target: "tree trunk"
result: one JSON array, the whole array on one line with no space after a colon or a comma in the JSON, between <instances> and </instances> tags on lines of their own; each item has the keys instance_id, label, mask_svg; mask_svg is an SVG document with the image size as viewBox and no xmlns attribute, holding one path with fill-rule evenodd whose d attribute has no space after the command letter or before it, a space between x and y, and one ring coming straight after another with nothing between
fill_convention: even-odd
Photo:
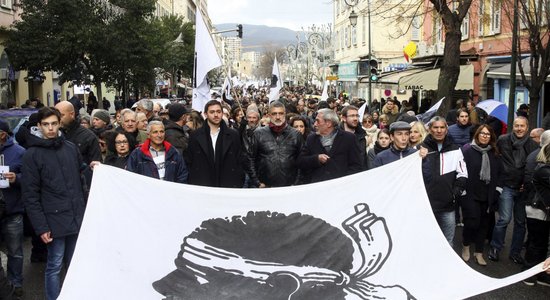
<instances>
[{"instance_id":1,"label":"tree trunk","mask_svg":"<svg viewBox=\"0 0 550 300\"><path fill-rule=\"evenodd\" d=\"M99 81L94 82L96 89L97 95L96 95L98 103L98 107L99 109L103 109L103 104L102 87L102 83Z\"/></svg>"},{"instance_id":2,"label":"tree trunk","mask_svg":"<svg viewBox=\"0 0 550 300\"><path fill-rule=\"evenodd\" d=\"M438 81L437 99L432 99L436 102L445 96L445 99L442 103L437 112L437 115L446 117L447 113L452 107L453 100L452 97L452 93L456 86L460 71L460 52L461 36L460 25L455 14L451 13L448 15L442 17L445 30L445 44L443 60Z\"/></svg>"},{"instance_id":3,"label":"tree trunk","mask_svg":"<svg viewBox=\"0 0 550 300\"><path fill-rule=\"evenodd\" d=\"M528 113L529 126L530 130L538 127L537 121L539 113L539 108L538 110L540 98L540 89L537 89L532 87L529 91L529 115Z\"/></svg>"}]
</instances>

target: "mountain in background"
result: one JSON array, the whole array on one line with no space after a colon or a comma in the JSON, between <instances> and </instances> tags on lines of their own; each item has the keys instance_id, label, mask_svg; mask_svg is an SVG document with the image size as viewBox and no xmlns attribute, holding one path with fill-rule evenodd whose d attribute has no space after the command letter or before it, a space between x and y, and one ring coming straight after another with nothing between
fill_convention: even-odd
<instances>
[{"instance_id":1,"label":"mountain in background","mask_svg":"<svg viewBox=\"0 0 550 300\"><path fill-rule=\"evenodd\" d=\"M271 27L263 25L258 25L242 24L243 26L242 52L255 51L262 52L270 48L285 48L286 50L287 45L292 44L296 45L297 41L296 35L299 34L300 38L300 41L305 41L305 36L303 32L298 32L287 28L277 27ZM216 31L221 31L225 30L236 29L237 23L226 23L215 25ZM221 34L224 36L238 36L236 31Z\"/></svg>"}]
</instances>

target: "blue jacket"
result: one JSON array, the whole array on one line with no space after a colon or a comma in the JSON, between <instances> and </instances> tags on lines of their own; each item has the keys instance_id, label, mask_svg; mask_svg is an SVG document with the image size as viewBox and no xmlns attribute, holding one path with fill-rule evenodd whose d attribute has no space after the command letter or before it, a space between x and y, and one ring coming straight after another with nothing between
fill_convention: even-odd
<instances>
[{"instance_id":1,"label":"blue jacket","mask_svg":"<svg viewBox=\"0 0 550 300\"><path fill-rule=\"evenodd\" d=\"M14 172L16 175L16 181L8 188L2 189L6 203L6 214L11 215L9 214L24 213L24 205L21 196L21 173L22 159L26 149L15 143L13 137L9 137L5 143L0 148L0 155L4 155L4 165L9 166L10 172Z\"/></svg>"},{"instance_id":2,"label":"blue jacket","mask_svg":"<svg viewBox=\"0 0 550 300\"><path fill-rule=\"evenodd\" d=\"M147 139L142 145L131 153L127 161L127 170L150 177L160 179L158 169L149 150L150 146L150 139ZM168 142L164 141L165 155L165 173L164 180L167 181L182 183L187 183L188 175L188 171L181 154Z\"/></svg>"},{"instance_id":3,"label":"blue jacket","mask_svg":"<svg viewBox=\"0 0 550 300\"><path fill-rule=\"evenodd\" d=\"M403 150L397 150L394 146L390 146L390 148L378 153L374 159L372 168L374 168L391 163L407 156L417 151L417 149L409 147L408 147Z\"/></svg>"},{"instance_id":4,"label":"blue jacket","mask_svg":"<svg viewBox=\"0 0 550 300\"><path fill-rule=\"evenodd\" d=\"M453 143L461 147L471 142L470 133L471 127L473 126L469 125L464 126L457 123L450 126L449 126L448 130L448 134L452 139Z\"/></svg>"},{"instance_id":5,"label":"blue jacket","mask_svg":"<svg viewBox=\"0 0 550 300\"><path fill-rule=\"evenodd\" d=\"M66 140L63 136L53 139L44 139L30 134L27 141L29 147L23 157L22 174L22 194L27 214L37 235L50 231L53 238L77 234L81 226L85 209L85 200L84 196L85 184L82 174L83 166L83 160L76 145Z\"/></svg>"}]
</instances>

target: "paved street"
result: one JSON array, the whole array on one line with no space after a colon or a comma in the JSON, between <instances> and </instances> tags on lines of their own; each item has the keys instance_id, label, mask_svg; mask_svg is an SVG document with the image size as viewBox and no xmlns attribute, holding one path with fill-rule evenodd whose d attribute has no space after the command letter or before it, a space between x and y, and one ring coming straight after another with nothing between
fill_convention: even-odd
<instances>
[{"instance_id":1,"label":"paved street","mask_svg":"<svg viewBox=\"0 0 550 300\"><path fill-rule=\"evenodd\" d=\"M525 299L535 300L538 299L550 299L550 287L538 286L530 287L520 282L515 284L490 292L475 297L469 298L473 300L514 299L512 300ZM25 264L24 268L25 284L25 300L39 300L43 299L43 292L44 284L43 280L45 263L30 263L30 250L31 246L30 239L27 239L25 243ZM508 259L508 253L504 252L501 256L501 261L497 263L492 262L488 260L488 267L482 267L476 264L473 259L468 263L472 268L488 276L501 278L511 275L520 271L520 266L513 263ZM2 252L2 260L5 269L6 257ZM461 230L457 227L457 237L461 237ZM511 238L511 230L508 231L507 238ZM458 254L460 247L455 247ZM460 241L456 241L455 244L460 245Z\"/></svg>"}]
</instances>

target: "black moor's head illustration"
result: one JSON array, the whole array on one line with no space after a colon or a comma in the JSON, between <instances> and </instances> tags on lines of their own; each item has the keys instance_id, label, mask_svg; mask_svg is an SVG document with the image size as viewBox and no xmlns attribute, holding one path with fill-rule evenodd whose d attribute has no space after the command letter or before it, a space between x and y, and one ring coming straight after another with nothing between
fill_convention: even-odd
<instances>
[{"instance_id":1,"label":"black moor's head illustration","mask_svg":"<svg viewBox=\"0 0 550 300\"><path fill-rule=\"evenodd\" d=\"M186 237L175 262L177 269L153 284L155 290L170 299L343 299L351 293L363 299L414 299L407 291L398 285L389 287L374 285L363 280L380 269L391 251L391 240L384 220L370 213L367 205L361 204L356 206L356 213L343 222L342 226L352 239L347 236L339 229L318 218L298 213L287 215L275 212L250 212L245 216L236 216L231 219L213 219L205 221L196 230ZM354 250L361 254L361 262L352 261Z\"/></svg>"}]
</instances>

